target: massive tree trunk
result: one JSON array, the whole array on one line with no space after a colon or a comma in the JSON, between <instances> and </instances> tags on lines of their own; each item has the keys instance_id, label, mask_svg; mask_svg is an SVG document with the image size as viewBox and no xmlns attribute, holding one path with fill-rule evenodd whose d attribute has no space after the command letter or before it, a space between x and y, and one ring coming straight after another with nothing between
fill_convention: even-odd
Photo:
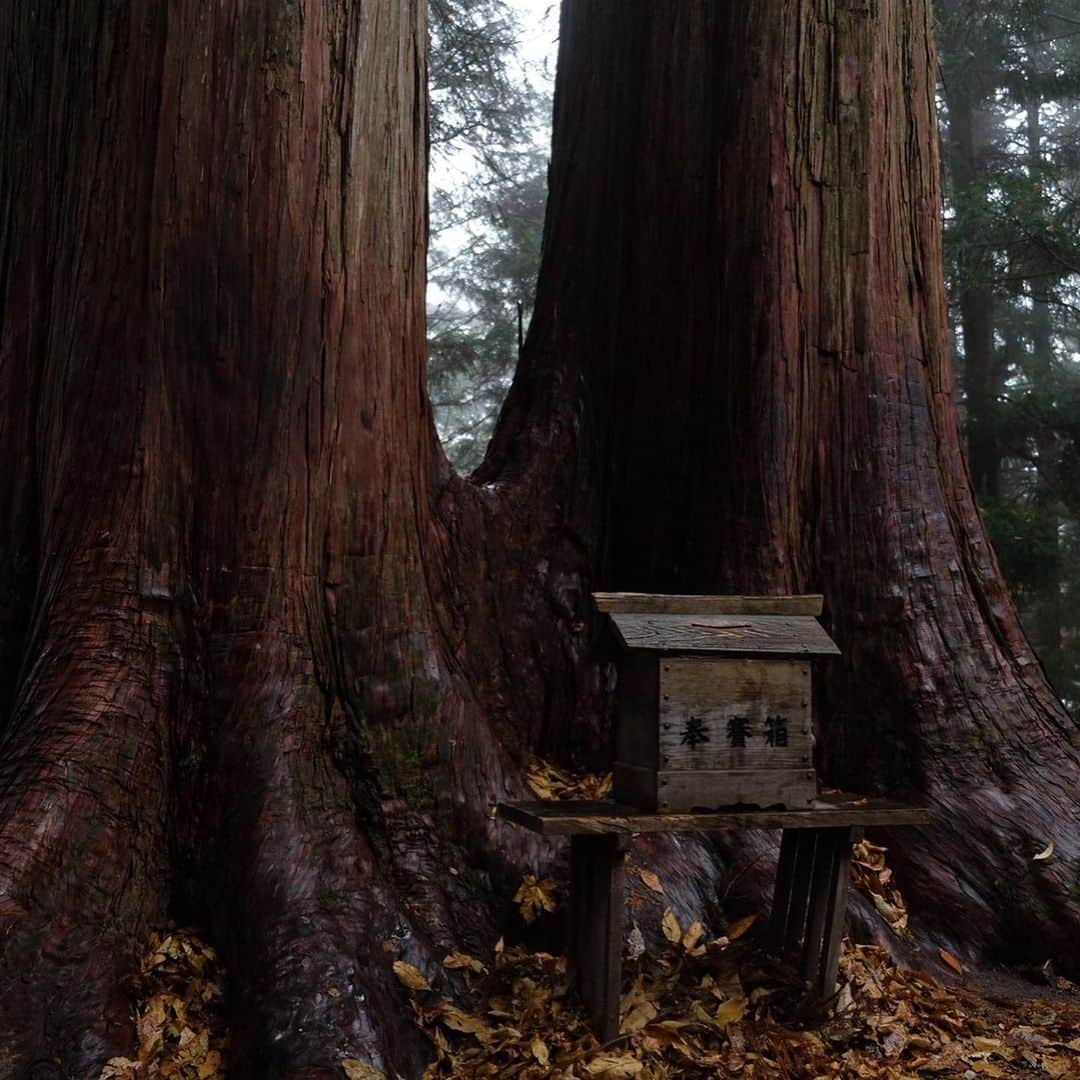
<instances>
[{"instance_id":1,"label":"massive tree trunk","mask_svg":"<svg viewBox=\"0 0 1080 1080\"><path fill-rule=\"evenodd\" d=\"M425 35L422 5L412 0L344 4L140 2L45 5L17 0L0 11L0 403L4 687L3 756L0 772L0 1076L40 1059L59 1062L65 1076L87 1076L129 1045L128 1005L116 991L147 931L172 912L208 921L237 975L238 1061L252 1075L316 1075L346 1057L392 1060L408 1074L421 1058L383 942L420 964L470 894L422 896L426 850L419 845L430 754L444 766L448 812L470 793L476 834L496 751L478 723L462 737L463 712L437 610L439 554L432 530L432 479L439 464L424 389Z\"/></svg>"},{"instance_id":2,"label":"massive tree trunk","mask_svg":"<svg viewBox=\"0 0 1080 1080\"><path fill-rule=\"evenodd\" d=\"M592 579L607 588L709 592L824 591L827 620L845 655L828 671L819 705L819 766L837 786L929 800L937 812L933 828L888 837L921 936L973 960L990 956L1055 957L1076 969L1080 923L1080 756L1076 727L1053 694L1023 636L976 507L961 450L948 349L942 262L934 52L929 3L900 1L685 3L593 3L564 7L549 218L536 312L520 370L481 478L516 478L538 468L534 448L560 434L555 490L570 530L592 554ZM1048 861L1031 861L1052 839L1057 853Z\"/></svg>"},{"instance_id":3,"label":"massive tree trunk","mask_svg":"<svg viewBox=\"0 0 1080 1080\"><path fill-rule=\"evenodd\" d=\"M825 590L831 627L846 649L821 699L822 768L834 782L931 798L940 824L896 845L922 929L967 955L1006 947L1019 918L1032 951L1075 953L1078 836L1073 735L1025 646L969 494L951 400L941 280L931 43L923 4L604 0L566 5L560 61L551 207L537 316L492 453L475 480L455 478L437 446L423 385L424 33L418 0L366 0L334 5L102 2L56 7L15 0L0 10L0 507L9 526L0 555L4 728L0 783L0 1076L55 1059L64 1075L89 1076L132 1038L119 985L145 932L172 914L206 921L229 961L237 1002L236 1075L328 1077L350 1056L416 1074L422 1052L389 965L398 956L429 970L451 944L481 950L511 870L552 856L486 819L491 801L520 793L519 767L530 749L605 762L611 670L597 659L588 588ZM703 904L717 870L700 845L652 847L679 905ZM1053 836L1057 861L1031 865L1029 855Z\"/></svg>"}]
</instances>

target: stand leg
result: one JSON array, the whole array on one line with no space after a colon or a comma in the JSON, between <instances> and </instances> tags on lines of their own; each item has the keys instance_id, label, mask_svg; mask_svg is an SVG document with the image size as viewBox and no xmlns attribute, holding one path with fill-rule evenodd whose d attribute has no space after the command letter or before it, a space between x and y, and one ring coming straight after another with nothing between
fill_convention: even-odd
<instances>
[{"instance_id":1,"label":"stand leg","mask_svg":"<svg viewBox=\"0 0 1080 1080\"><path fill-rule=\"evenodd\" d=\"M808 920L802 958L801 971L804 982L816 986L821 965L824 943L823 937L833 897L838 846L846 842L848 829L815 831L817 835L810 889Z\"/></svg>"},{"instance_id":2,"label":"stand leg","mask_svg":"<svg viewBox=\"0 0 1080 1080\"><path fill-rule=\"evenodd\" d=\"M618 1037L624 919L626 836L607 834L602 835L574 835L571 840L571 919L569 961L572 975L598 1038L605 1042Z\"/></svg>"},{"instance_id":3,"label":"stand leg","mask_svg":"<svg viewBox=\"0 0 1080 1080\"><path fill-rule=\"evenodd\" d=\"M861 835L862 829L856 830L836 830L838 834L830 882L830 892L826 919L823 931L823 951L817 977L816 989L821 999L831 997L836 991L841 942L846 919L852 845Z\"/></svg>"},{"instance_id":4,"label":"stand leg","mask_svg":"<svg viewBox=\"0 0 1080 1080\"><path fill-rule=\"evenodd\" d=\"M773 951L778 952L782 950L785 936L787 915L791 900L798 834L793 830L783 830L781 838L781 843L773 894L769 931L769 941Z\"/></svg>"},{"instance_id":5,"label":"stand leg","mask_svg":"<svg viewBox=\"0 0 1080 1080\"><path fill-rule=\"evenodd\" d=\"M812 868L808 916L801 968L803 977L814 996L824 1000L835 994L841 941L846 915L846 905L854 830L846 828L816 830L815 856Z\"/></svg>"},{"instance_id":6,"label":"stand leg","mask_svg":"<svg viewBox=\"0 0 1080 1080\"><path fill-rule=\"evenodd\" d=\"M800 829L783 831L770 927L774 950L782 956L798 947L804 935L814 862L816 835L817 830Z\"/></svg>"}]
</instances>

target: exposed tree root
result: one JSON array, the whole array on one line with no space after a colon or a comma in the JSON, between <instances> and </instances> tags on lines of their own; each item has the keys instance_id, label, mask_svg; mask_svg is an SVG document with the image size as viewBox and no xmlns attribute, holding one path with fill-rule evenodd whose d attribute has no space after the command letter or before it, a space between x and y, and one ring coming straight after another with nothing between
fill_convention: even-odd
<instances>
[{"instance_id":1,"label":"exposed tree root","mask_svg":"<svg viewBox=\"0 0 1080 1080\"><path fill-rule=\"evenodd\" d=\"M76 559L70 577L55 581L47 635L40 617L41 635L6 728L0 772L0 1027L0 1075L15 1075L35 1061L60 1058L72 1075L82 1075L130 1041L132 1031L120 987L150 926L162 923L168 900L168 871L165 838L168 784L161 712L170 672L151 642L155 627L137 617L122 591L110 591L110 581Z\"/></svg>"}]
</instances>

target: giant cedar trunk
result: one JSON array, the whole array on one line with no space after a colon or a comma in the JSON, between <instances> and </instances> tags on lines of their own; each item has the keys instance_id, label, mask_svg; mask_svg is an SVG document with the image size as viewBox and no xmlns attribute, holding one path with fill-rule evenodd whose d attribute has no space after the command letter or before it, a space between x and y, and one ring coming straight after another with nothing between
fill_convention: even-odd
<instances>
[{"instance_id":1,"label":"giant cedar trunk","mask_svg":"<svg viewBox=\"0 0 1080 1080\"><path fill-rule=\"evenodd\" d=\"M238 974L239 1058L255 1076L333 1067L342 1057L391 1058L407 1073L420 1060L383 941L420 963L448 920L445 900L418 895L424 868L403 794L424 783L425 755L445 751L449 809L489 751L479 725L469 732L468 764L452 767L461 712L440 653L430 507L435 444L423 387L425 29L417 0L343 4L148 2L47 4L3 4L0 109L0 371L4 608L5 714L0 796L0 1058L3 1077L38 1058L61 1061L64 1075L90 1076L110 1054L128 1049L127 1005L115 990L148 929L173 912L208 919Z\"/></svg>"},{"instance_id":2,"label":"giant cedar trunk","mask_svg":"<svg viewBox=\"0 0 1080 1080\"><path fill-rule=\"evenodd\" d=\"M56 8L15 0L0 11L0 400L0 504L9 528L0 557L5 720L0 786L0 1070L5 1077L44 1057L83 1077L131 1040L119 984L144 931L172 913L206 919L228 957L237 997L237 1075L331 1076L342 1057L362 1057L414 1075L421 1051L388 966L396 955L427 968L453 943L479 950L509 870L547 855L485 819L493 798L519 793L518 766L530 747L604 761L610 670L593 658L589 587L783 590L822 587L845 654L822 698L822 766L833 781L930 796L941 824L904 845L902 873L925 930L970 954L1008 944L1011 898L1034 950L1075 949L1076 756L1066 724L1023 642L969 495L951 404L941 283L931 49L923 4L597 0L567 4L560 62L551 208L537 317L495 446L474 482L454 478L437 448L423 387L423 28L416 0L366 0L334 5L99 2ZM702 903L716 873L700 845L653 846L678 904ZM1029 854L1053 836L1058 861L1031 867Z\"/></svg>"},{"instance_id":3,"label":"giant cedar trunk","mask_svg":"<svg viewBox=\"0 0 1080 1080\"><path fill-rule=\"evenodd\" d=\"M960 447L947 342L931 13L924 0L613 3L564 5L548 224L536 312L522 363L481 479L538 474L536 446L561 438L549 486L571 532L589 548L593 580L606 588L688 592L821 591L844 658L828 669L818 706L820 770L836 786L930 800L935 826L888 837L923 940L929 936L964 956L1054 956L1076 969L1080 906L1080 760L1076 727L1056 700L1024 639L974 502ZM1050 862L1031 859L1053 839L1057 852Z\"/></svg>"}]
</instances>

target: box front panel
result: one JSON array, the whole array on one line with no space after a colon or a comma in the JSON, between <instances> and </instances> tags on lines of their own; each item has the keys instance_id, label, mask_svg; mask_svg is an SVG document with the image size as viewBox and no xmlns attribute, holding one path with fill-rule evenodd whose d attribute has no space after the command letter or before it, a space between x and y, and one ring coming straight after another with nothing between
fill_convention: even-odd
<instances>
[{"instance_id":1,"label":"box front panel","mask_svg":"<svg viewBox=\"0 0 1080 1080\"><path fill-rule=\"evenodd\" d=\"M811 677L807 661L712 659L685 657L660 660L659 745L661 771L809 770L812 766Z\"/></svg>"},{"instance_id":2,"label":"box front panel","mask_svg":"<svg viewBox=\"0 0 1080 1080\"><path fill-rule=\"evenodd\" d=\"M685 770L663 771L656 775L656 789L655 808L662 813L671 813L714 810L738 805L764 807L782 806L788 809L805 809L816 798L817 788L814 772L803 769L760 770Z\"/></svg>"}]
</instances>

